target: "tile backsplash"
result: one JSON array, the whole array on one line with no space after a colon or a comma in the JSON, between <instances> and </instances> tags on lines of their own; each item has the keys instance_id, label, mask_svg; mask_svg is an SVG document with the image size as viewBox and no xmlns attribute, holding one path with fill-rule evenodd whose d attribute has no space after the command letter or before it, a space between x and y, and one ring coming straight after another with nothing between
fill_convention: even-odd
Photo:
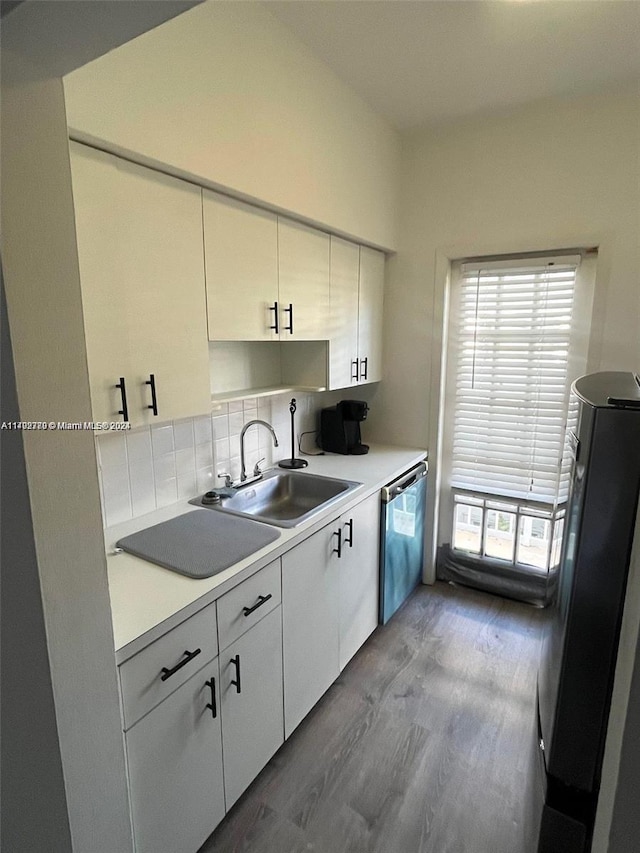
<instances>
[{"instance_id":1,"label":"tile backsplash","mask_svg":"<svg viewBox=\"0 0 640 853\"><path fill-rule=\"evenodd\" d=\"M279 447L274 449L269 431L260 427L252 427L245 435L246 468L250 474L256 462L264 458L260 466L264 469L291 455L290 415L289 411L290 395L281 395L273 397L251 398L220 405L213 410L211 415L174 421L123 432L102 434L96 437L103 518L104 526L110 526L182 500L186 500L222 484L219 474L227 471L235 481L240 475L240 433L245 423L257 418L267 421L274 427L279 441ZM296 455L298 451L298 436L305 432L314 432L317 427L317 412L324 406L332 405L350 393L342 392L296 395ZM314 433L302 437L302 449L310 453L317 452Z\"/></svg>"}]
</instances>

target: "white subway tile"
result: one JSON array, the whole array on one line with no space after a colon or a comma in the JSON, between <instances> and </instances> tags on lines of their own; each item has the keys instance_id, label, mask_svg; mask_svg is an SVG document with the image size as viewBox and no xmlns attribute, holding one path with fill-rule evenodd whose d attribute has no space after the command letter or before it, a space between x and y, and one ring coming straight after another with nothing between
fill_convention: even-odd
<instances>
[{"instance_id":1,"label":"white subway tile","mask_svg":"<svg viewBox=\"0 0 640 853\"><path fill-rule=\"evenodd\" d=\"M207 468L199 469L196 472L196 479L197 493L200 494L215 488L214 475L212 466Z\"/></svg>"},{"instance_id":2,"label":"white subway tile","mask_svg":"<svg viewBox=\"0 0 640 853\"><path fill-rule=\"evenodd\" d=\"M103 470L103 479L104 513L107 527L132 518L131 498L128 466L118 466Z\"/></svg>"},{"instance_id":3,"label":"white subway tile","mask_svg":"<svg viewBox=\"0 0 640 853\"><path fill-rule=\"evenodd\" d=\"M127 464L127 454L125 432L115 432L102 434L97 438L97 442L99 453L99 461L100 465L103 470L126 466Z\"/></svg>"},{"instance_id":4,"label":"white subway tile","mask_svg":"<svg viewBox=\"0 0 640 853\"><path fill-rule=\"evenodd\" d=\"M229 429L229 436L231 437L239 435L244 425L244 418L243 413L241 410L240 412L230 413L228 417Z\"/></svg>"},{"instance_id":5,"label":"white subway tile","mask_svg":"<svg viewBox=\"0 0 640 853\"><path fill-rule=\"evenodd\" d=\"M178 476L177 481L177 486L178 500L189 500L197 495L198 493L195 471L190 475L182 476Z\"/></svg>"},{"instance_id":6,"label":"white subway tile","mask_svg":"<svg viewBox=\"0 0 640 853\"><path fill-rule=\"evenodd\" d=\"M230 456L229 438L226 438L215 440L214 447L214 454L216 469L219 470L220 465L227 467Z\"/></svg>"},{"instance_id":7,"label":"white subway tile","mask_svg":"<svg viewBox=\"0 0 640 853\"><path fill-rule=\"evenodd\" d=\"M213 435L214 441L228 437L229 433L229 424L228 415L216 417L212 418Z\"/></svg>"},{"instance_id":8,"label":"white subway tile","mask_svg":"<svg viewBox=\"0 0 640 853\"><path fill-rule=\"evenodd\" d=\"M149 427L145 427L138 429L129 431L125 433L128 459L129 465L142 461L151 463L152 454L151 435Z\"/></svg>"},{"instance_id":9,"label":"white subway tile","mask_svg":"<svg viewBox=\"0 0 640 853\"><path fill-rule=\"evenodd\" d=\"M252 408L245 408L243 413L244 417L244 422L245 424L252 420L256 420L258 416L257 407Z\"/></svg>"},{"instance_id":10,"label":"white subway tile","mask_svg":"<svg viewBox=\"0 0 640 853\"><path fill-rule=\"evenodd\" d=\"M243 409L246 413L249 410L257 409L257 398L246 398L242 401L243 403Z\"/></svg>"},{"instance_id":11,"label":"white subway tile","mask_svg":"<svg viewBox=\"0 0 640 853\"><path fill-rule=\"evenodd\" d=\"M174 448L174 433L172 424L165 424L167 425L151 426L152 447L154 458L173 452Z\"/></svg>"},{"instance_id":12,"label":"white subway tile","mask_svg":"<svg viewBox=\"0 0 640 853\"><path fill-rule=\"evenodd\" d=\"M257 403L258 418L271 422L271 414L272 410L271 405L271 400L268 396L263 398L258 398Z\"/></svg>"},{"instance_id":13,"label":"white subway tile","mask_svg":"<svg viewBox=\"0 0 640 853\"><path fill-rule=\"evenodd\" d=\"M175 477L164 480L156 481L155 487L156 495L156 502L158 508L166 506L177 502L177 481Z\"/></svg>"},{"instance_id":14,"label":"white subway tile","mask_svg":"<svg viewBox=\"0 0 640 853\"><path fill-rule=\"evenodd\" d=\"M208 467L213 467L213 455L212 444L210 441L205 444L197 445L195 449L195 465L196 469L200 469Z\"/></svg>"},{"instance_id":15,"label":"white subway tile","mask_svg":"<svg viewBox=\"0 0 640 853\"><path fill-rule=\"evenodd\" d=\"M174 437L174 445L176 451L185 450L194 446L194 440L193 419L174 421L173 425Z\"/></svg>"},{"instance_id":16,"label":"white subway tile","mask_svg":"<svg viewBox=\"0 0 640 853\"><path fill-rule=\"evenodd\" d=\"M166 480L176 477L176 470L175 453L168 453L161 456L154 456L153 464L154 474L157 483Z\"/></svg>"},{"instance_id":17,"label":"white subway tile","mask_svg":"<svg viewBox=\"0 0 640 853\"><path fill-rule=\"evenodd\" d=\"M153 467L150 460L146 461L142 460L129 465L129 475L131 495L132 517L136 517L152 511L156 508L155 482L154 479Z\"/></svg>"},{"instance_id":18,"label":"white subway tile","mask_svg":"<svg viewBox=\"0 0 640 853\"><path fill-rule=\"evenodd\" d=\"M194 437L195 445L201 444L212 441L212 433L211 418L203 416L194 419Z\"/></svg>"},{"instance_id":19,"label":"white subway tile","mask_svg":"<svg viewBox=\"0 0 640 853\"><path fill-rule=\"evenodd\" d=\"M228 403L228 410L229 414L237 413L239 412L243 412L244 407L243 406L243 400L237 401L232 401Z\"/></svg>"},{"instance_id":20,"label":"white subway tile","mask_svg":"<svg viewBox=\"0 0 640 853\"><path fill-rule=\"evenodd\" d=\"M192 447L180 450L176 450L175 457L175 468L178 479L193 476L195 479L196 457L196 453L195 448Z\"/></svg>"}]
</instances>

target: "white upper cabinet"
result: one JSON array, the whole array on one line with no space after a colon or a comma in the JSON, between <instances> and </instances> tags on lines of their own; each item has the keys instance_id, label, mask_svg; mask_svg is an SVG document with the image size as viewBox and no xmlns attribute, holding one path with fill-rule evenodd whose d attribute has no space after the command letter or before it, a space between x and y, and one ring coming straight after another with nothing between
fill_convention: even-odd
<instances>
[{"instance_id":1,"label":"white upper cabinet","mask_svg":"<svg viewBox=\"0 0 640 853\"><path fill-rule=\"evenodd\" d=\"M345 388L356 382L358 377L358 303L359 281L360 247L353 243L331 236L330 292L331 336L330 341L329 388Z\"/></svg>"},{"instance_id":2,"label":"white upper cabinet","mask_svg":"<svg viewBox=\"0 0 640 853\"><path fill-rule=\"evenodd\" d=\"M205 190L203 210L209 340L216 341L322 340L329 338L329 236L312 228L278 217L274 214Z\"/></svg>"},{"instance_id":3,"label":"white upper cabinet","mask_svg":"<svg viewBox=\"0 0 640 853\"><path fill-rule=\"evenodd\" d=\"M278 298L277 216L207 190L203 190L204 235L208 324L209 340L277 340L276 317Z\"/></svg>"},{"instance_id":4,"label":"white upper cabinet","mask_svg":"<svg viewBox=\"0 0 640 853\"><path fill-rule=\"evenodd\" d=\"M358 344L359 376L360 382L370 382L379 381L382 377L382 351L385 256L382 252L364 246L360 248L360 258L358 324Z\"/></svg>"},{"instance_id":5,"label":"white upper cabinet","mask_svg":"<svg viewBox=\"0 0 640 853\"><path fill-rule=\"evenodd\" d=\"M330 282L331 328L329 370L329 388L336 389L378 381L382 378L382 335L385 255L381 252L331 236L331 278Z\"/></svg>"},{"instance_id":6,"label":"white upper cabinet","mask_svg":"<svg viewBox=\"0 0 640 853\"><path fill-rule=\"evenodd\" d=\"M330 242L329 235L303 225L278 218L278 238L280 333L280 340L310 340L327 339L329 335L329 276Z\"/></svg>"},{"instance_id":7,"label":"white upper cabinet","mask_svg":"<svg viewBox=\"0 0 640 853\"><path fill-rule=\"evenodd\" d=\"M207 342L200 189L182 181L79 144L71 143L71 159L78 248L93 417L97 421L127 420L134 426L207 412L210 406L209 370Z\"/></svg>"}]
</instances>

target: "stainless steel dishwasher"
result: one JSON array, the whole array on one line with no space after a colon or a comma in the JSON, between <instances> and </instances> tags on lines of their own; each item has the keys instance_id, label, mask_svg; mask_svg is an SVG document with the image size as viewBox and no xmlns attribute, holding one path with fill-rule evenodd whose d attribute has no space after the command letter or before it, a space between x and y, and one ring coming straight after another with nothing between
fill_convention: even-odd
<instances>
[{"instance_id":1,"label":"stainless steel dishwasher","mask_svg":"<svg viewBox=\"0 0 640 853\"><path fill-rule=\"evenodd\" d=\"M381 496L380 590L379 611L379 623L385 624L422 579L424 556L424 533L426 502L426 477L429 463L422 462L382 489Z\"/></svg>"}]
</instances>

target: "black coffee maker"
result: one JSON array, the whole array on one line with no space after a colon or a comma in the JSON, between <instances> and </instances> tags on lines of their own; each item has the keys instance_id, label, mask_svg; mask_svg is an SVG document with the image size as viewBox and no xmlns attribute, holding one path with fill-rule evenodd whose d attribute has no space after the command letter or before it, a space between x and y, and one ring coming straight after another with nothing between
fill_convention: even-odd
<instances>
[{"instance_id":1,"label":"black coffee maker","mask_svg":"<svg viewBox=\"0 0 640 853\"><path fill-rule=\"evenodd\" d=\"M324 451L348 455L362 455L368 453L369 447L361 442L360 423L366 419L369 408L365 401L343 400L333 407L322 409L320 415L320 446Z\"/></svg>"}]
</instances>

